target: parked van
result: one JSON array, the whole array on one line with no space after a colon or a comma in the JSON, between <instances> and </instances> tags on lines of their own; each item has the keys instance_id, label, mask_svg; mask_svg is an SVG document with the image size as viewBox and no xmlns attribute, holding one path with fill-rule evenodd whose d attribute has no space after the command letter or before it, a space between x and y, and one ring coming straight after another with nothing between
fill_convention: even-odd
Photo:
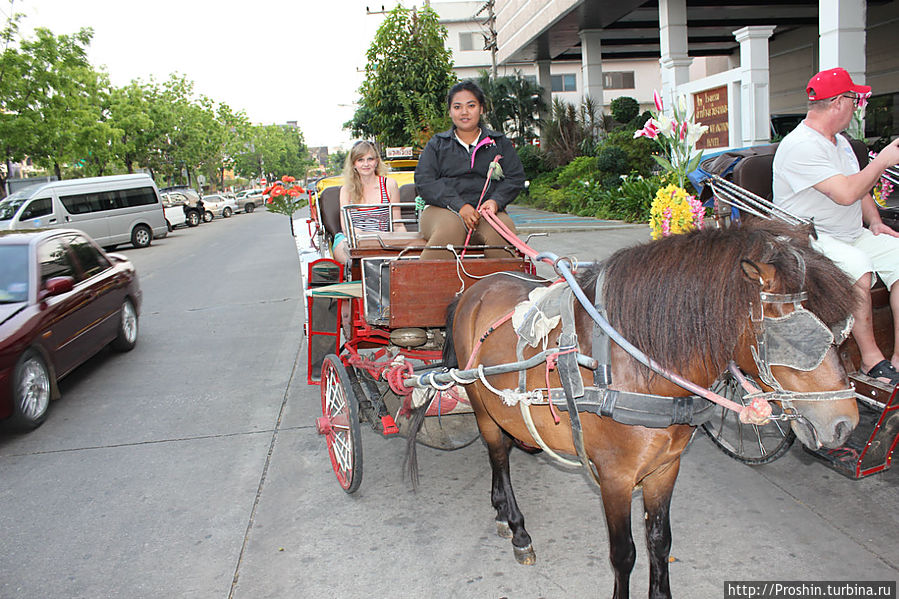
<instances>
[{"instance_id":1,"label":"parked van","mask_svg":"<svg viewBox=\"0 0 899 599\"><path fill-rule=\"evenodd\" d=\"M152 239L165 237L168 232L164 210L155 183L147 174L131 174L38 183L15 192L0 202L0 228L11 229L56 228L60 227L81 229L100 245L106 247L129 243L138 249L150 245Z\"/></svg>"}]
</instances>

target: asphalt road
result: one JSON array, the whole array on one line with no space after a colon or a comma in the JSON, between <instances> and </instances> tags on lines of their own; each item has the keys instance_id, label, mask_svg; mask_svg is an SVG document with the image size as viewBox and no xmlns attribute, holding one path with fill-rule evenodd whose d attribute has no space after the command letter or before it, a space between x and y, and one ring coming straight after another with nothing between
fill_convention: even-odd
<instances>
[{"instance_id":1,"label":"asphalt road","mask_svg":"<svg viewBox=\"0 0 899 599\"><path fill-rule=\"evenodd\" d=\"M145 295L138 346L129 354L102 353L66 379L45 425L28 435L0 434L0 598L316 597L354 598L573 598L610 596L613 583L600 498L582 475L553 465L545 457L513 452L511 477L537 553L537 566L525 567L514 562L509 541L495 536L486 451L480 442L450 453L419 447L422 478L417 494L400 477L403 441L381 439L363 428L364 480L356 495L347 495L336 484L323 440L316 435L312 422L320 412L318 388L306 386L298 258L286 218L263 211L180 231L144 250L123 250L137 265ZM735 463L698 434L685 454L673 502L672 590L677 598L722 598L724 580L896 580L899 574L899 474L896 470L855 482L834 473L796 447L774 464L751 468ZM605 256L615 247L645 239L645 228L558 234L532 244L584 260ZM637 562L632 579L632 597L647 596L647 565L637 492L633 508Z\"/></svg>"}]
</instances>

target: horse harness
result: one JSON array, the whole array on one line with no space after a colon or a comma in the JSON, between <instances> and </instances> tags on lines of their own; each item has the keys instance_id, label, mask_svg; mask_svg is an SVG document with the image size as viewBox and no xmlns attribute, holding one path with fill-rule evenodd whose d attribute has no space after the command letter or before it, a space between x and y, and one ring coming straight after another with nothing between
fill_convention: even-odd
<instances>
[{"instance_id":1,"label":"horse harness","mask_svg":"<svg viewBox=\"0 0 899 599\"><path fill-rule=\"evenodd\" d=\"M714 414L715 403L697 395L674 397L611 389L611 337L594 322L592 328L592 356L596 364L592 386L584 386L577 360L578 339L575 327L573 292L568 285L554 285L513 322L518 338L516 352L518 360L522 362L525 345L536 347L541 338L561 320L556 365L562 388L547 389L547 403L568 412L574 444L581 463L597 482L598 474L586 454L579 414L585 412L597 414L623 424L644 426L650 428L665 428L677 424L696 426L708 421ZM808 298L806 290L793 294L760 293L758 311L753 304L751 317L757 345L750 348L761 379L772 391L766 392L756 389L746 395L745 400L759 399L780 401L785 412L780 418L785 420L802 419L792 406L792 401L832 401L855 397L852 389L809 393L786 390L772 373L771 366L782 366L809 372L820 366L831 346L845 340L852 328L852 316L831 328L800 304ZM540 447L550 455L568 464L575 464L558 456L547 447L534 426L527 406L522 402L522 414L530 432ZM604 269L600 268L595 285L594 307L607 320L603 300ZM766 316L764 308L765 304L793 304L793 311L784 316ZM520 370L516 397L529 397L527 403L535 403L527 391L525 370ZM550 324L539 325L540 319Z\"/></svg>"}]
</instances>

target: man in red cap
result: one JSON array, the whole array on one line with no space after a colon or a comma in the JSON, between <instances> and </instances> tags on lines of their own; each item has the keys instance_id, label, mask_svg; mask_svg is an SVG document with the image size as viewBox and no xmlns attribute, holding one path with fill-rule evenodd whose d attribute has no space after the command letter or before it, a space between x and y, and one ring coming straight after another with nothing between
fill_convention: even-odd
<instances>
[{"instance_id":1,"label":"man in red cap","mask_svg":"<svg viewBox=\"0 0 899 599\"><path fill-rule=\"evenodd\" d=\"M818 237L811 244L831 259L854 281L858 297L853 334L860 351L862 372L895 385L899 383L899 347L895 347L890 360L886 359L876 344L873 331L870 289L874 282L874 271L879 275L889 289L894 318L895 339L899 340L899 250L899 234L883 223L870 192L885 170L899 162L899 139L893 141L861 170L848 139L840 134L848 127L857 108L863 107L872 89L868 86L855 84L846 69L836 68L819 72L810 79L807 87L808 109L806 117L778 146L773 165L773 202L799 217L813 218Z\"/></svg>"}]
</instances>

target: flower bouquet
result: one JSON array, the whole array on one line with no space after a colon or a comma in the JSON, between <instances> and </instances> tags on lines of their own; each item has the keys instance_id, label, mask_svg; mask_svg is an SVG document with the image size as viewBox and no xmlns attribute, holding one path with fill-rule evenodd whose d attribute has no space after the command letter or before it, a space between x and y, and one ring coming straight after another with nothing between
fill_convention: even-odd
<instances>
[{"instance_id":1,"label":"flower bouquet","mask_svg":"<svg viewBox=\"0 0 899 599\"><path fill-rule=\"evenodd\" d=\"M270 195L266 202L269 211L286 215L290 218L291 228L291 234L295 236L293 225L293 214L299 209L307 205L307 194L294 177L285 175L281 179L265 189L263 193Z\"/></svg>"},{"instance_id":2,"label":"flower bouquet","mask_svg":"<svg viewBox=\"0 0 899 599\"><path fill-rule=\"evenodd\" d=\"M697 168L702 158L702 151L695 151L695 144L709 128L686 117L686 99L682 96L672 118L664 114L662 101L657 91L653 93L656 110L642 129L635 132L634 138L644 136L654 140L660 147L661 153L652 156L665 172L664 178L672 182L659 189L651 204L650 223L653 239L703 227L705 209L697 199L686 192L687 174Z\"/></svg>"}]
</instances>

